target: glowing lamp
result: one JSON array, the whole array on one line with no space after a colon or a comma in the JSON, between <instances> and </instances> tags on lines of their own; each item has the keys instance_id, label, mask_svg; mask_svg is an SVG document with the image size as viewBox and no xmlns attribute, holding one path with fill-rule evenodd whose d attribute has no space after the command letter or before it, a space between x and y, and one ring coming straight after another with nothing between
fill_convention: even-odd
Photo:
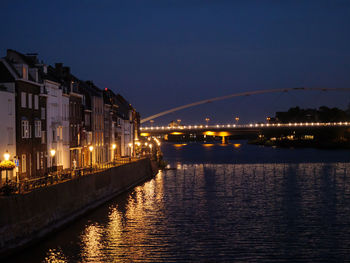
<instances>
[{"instance_id":1,"label":"glowing lamp","mask_svg":"<svg viewBox=\"0 0 350 263\"><path fill-rule=\"evenodd\" d=\"M10 155L6 150L6 153L4 155L5 160L8 161L10 157Z\"/></svg>"}]
</instances>

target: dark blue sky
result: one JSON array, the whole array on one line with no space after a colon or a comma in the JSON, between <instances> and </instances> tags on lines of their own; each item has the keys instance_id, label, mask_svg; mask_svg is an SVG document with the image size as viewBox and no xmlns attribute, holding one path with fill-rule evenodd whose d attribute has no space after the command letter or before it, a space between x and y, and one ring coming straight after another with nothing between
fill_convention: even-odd
<instances>
[{"instance_id":1,"label":"dark blue sky","mask_svg":"<svg viewBox=\"0 0 350 263\"><path fill-rule=\"evenodd\" d=\"M268 1L198 0L56 1L28 1L4 0L1 5L1 17L3 22L0 28L0 55L4 56L8 47L25 53L36 52L48 65L59 61L71 67L73 74L83 79L91 79L102 88L109 88L124 95L144 117L166 109L199 100L244 91L273 88L311 87L350 88L350 1L320 1ZM346 108L350 100L350 93L309 92L265 95L229 100L205 105L179 112L156 120L158 124L179 118L185 123L201 123L207 115L215 123L229 122L238 114L243 122L258 121L278 110L287 110L290 106L317 107L324 105Z\"/></svg>"}]
</instances>

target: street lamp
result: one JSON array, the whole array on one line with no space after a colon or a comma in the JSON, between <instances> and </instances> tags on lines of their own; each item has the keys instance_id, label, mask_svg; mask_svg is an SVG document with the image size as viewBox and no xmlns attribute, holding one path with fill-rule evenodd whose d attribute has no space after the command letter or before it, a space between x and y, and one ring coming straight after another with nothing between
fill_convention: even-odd
<instances>
[{"instance_id":1,"label":"street lamp","mask_svg":"<svg viewBox=\"0 0 350 263\"><path fill-rule=\"evenodd\" d=\"M8 161L10 157L10 155L7 150L4 155L5 161Z\"/></svg>"},{"instance_id":2,"label":"street lamp","mask_svg":"<svg viewBox=\"0 0 350 263\"><path fill-rule=\"evenodd\" d=\"M4 155L5 161L9 161L10 155L7 150ZM8 171L6 168L6 185L8 182Z\"/></svg>"},{"instance_id":3,"label":"street lamp","mask_svg":"<svg viewBox=\"0 0 350 263\"><path fill-rule=\"evenodd\" d=\"M92 152L94 148L92 145L90 147L89 145L90 157L90 161L91 163L90 166L92 170Z\"/></svg>"},{"instance_id":4,"label":"street lamp","mask_svg":"<svg viewBox=\"0 0 350 263\"><path fill-rule=\"evenodd\" d=\"M238 117L235 118L236 123L237 125L240 118Z\"/></svg>"},{"instance_id":5,"label":"street lamp","mask_svg":"<svg viewBox=\"0 0 350 263\"><path fill-rule=\"evenodd\" d=\"M54 159L54 157L56 153L55 149L51 149L50 151L51 159L51 171L53 171Z\"/></svg>"},{"instance_id":6,"label":"street lamp","mask_svg":"<svg viewBox=\"0 0 350 263\"><path fill-rule=\"evenodd\" d=\"M205 120L207 124L208 127L208 122L211 120L209 118L205 118Z\"/></svg>"}]
</instances>

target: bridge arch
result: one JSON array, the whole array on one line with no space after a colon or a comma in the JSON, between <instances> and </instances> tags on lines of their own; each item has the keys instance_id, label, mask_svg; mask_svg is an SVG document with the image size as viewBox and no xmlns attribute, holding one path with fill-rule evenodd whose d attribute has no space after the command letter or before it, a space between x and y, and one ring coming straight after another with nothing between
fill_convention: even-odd
<instances>
[{"instance_id":1,"label":"bridge arch","mask_svg":"<svg viewBox=\"0 0 350 263\"><path fill-rule=\"evenodd\" d=\"M223 96L202 100L188 104L169 109L145 118L140 120L141 124L154 119L180 110L204 104L236 97L254 95L268 93L273 93L293 91L350 91L350 88L316 88L300 87L298 88L290 88L272 89L258 90L245 92L235 93Z\"/></svg>"}]
</instances>

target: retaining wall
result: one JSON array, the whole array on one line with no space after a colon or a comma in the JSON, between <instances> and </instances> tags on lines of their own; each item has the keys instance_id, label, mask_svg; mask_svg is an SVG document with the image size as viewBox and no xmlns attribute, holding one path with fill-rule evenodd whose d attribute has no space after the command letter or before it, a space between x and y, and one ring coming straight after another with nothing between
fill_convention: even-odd
<instances>
[{"instance_id":1,"label":"retaining wall","mask_svg":"<svg viewBox=\"0 0 350 263\"><path fill-rule=\"evenodd\" d=\"M39 189L26 194L9 196L0 198L0 255L5 255L13 252L15 248L21 247L42 237L81 215L89 210L98 206L114 196L123 192L153 176L156 172L156 165L148 159L143 159L138 161L109 169L99 173L83 176L77 179Z\"/></svg>"}]
</instances>

